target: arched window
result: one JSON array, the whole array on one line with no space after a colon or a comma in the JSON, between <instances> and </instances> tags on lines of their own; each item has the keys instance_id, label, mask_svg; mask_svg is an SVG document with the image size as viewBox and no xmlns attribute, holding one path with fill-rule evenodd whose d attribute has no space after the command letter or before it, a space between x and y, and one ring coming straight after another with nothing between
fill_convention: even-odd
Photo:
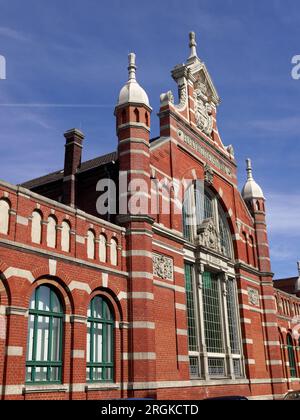
<instances>
[{"instance_id":1,"label":"arched window","mask_svg":"<svg viewBox=\"0 0 300 420\"><path fill-rule=\"evenodd\" d=\"M32 243L39 244L41 244L42 238L42 216L40 212L38 211L34 211L32 214L32 220L31 233L31 237Z\"/></svg>"},{"instance_id":2,"label":"arched window","mask_svg":"<svg viewBox=\"0 0 300 420\"><path fill-rule=\"evenodd\" d=\"M88 311L87 361L87 373L86 377L88 382L113 382L114 378L114 319L112 311L106 301L101 296L96 296L91 302Z\"/></svg>"},{"instance_id":3,"label":"arched window","mask_svg":"<svg viewBox=\"0 0 300 420\"><path fill-rule=\"evenodd\" d=\"M140 121L140 114L138 109L136 108L134 111L135 116L135 120L138 124Z\"/></svg>"},{"instance_id":4,"label":"arched window","mask_svg":"<svg viewBox=\"0 0 300 420\"><path fill-rule=\"evenodd\" d=\"M254 240L252 236L250 236L250 243L252 256L252 260L251 262L254 267L256 267L256 253L255 244Z\"/></svg>"},{"instance_id":5,"label":"arched window","mask_svg":"<svg viewBox=\"0 0 300 420\"><path fill-rule=\"evenodd\" d=\"M147 127L149 127L149 119L148 112L146 112L145 115L145 122Z\"/></svg>"},{"instance_id":6,"label":"arched window","mask_svg":"<svg viewBox=\"0 0 300 420\"><path fill-rule=\"evenodd\" d=\"M55 218L56 217L50 216L48 217L47 234L47 246L50 248L55 248L56 246L56 232L57 222Z\"/></svg>"},{"instance_id":7,"label":"arched window","mask_svg":"<svg viewBox=\"0 0 300 420\"><path fill-rule=\"evenodd\" d=\"M110 255L111 263L113 266L117 266L118 264L118 244L116 239L112 238L111 240L111 244Z\"/></svg>"},{"instance_id":8,"label":"arched window","mask_svg":"<svg viewBox=\"0 0 300 420\"><path fill-rule=\"evenodd\" d=\"M105 235L104 234L100 234L99 241L99 256L100 262L106 263L107 261L107 240Z\"/></svg>"},{"instance_id":9,"label":"arched window","mask_svg":"<svg viewBox=\"0 0 300 420\"><path fill-rule=\"evenodd\" d=\"M290 334L288 334L287 339L287 343L289 362L290 370L290 374L291 378L296 378L297 376L297 371L295 355L293 343L293 340Z\"/></svg>"},{"instance_id":10,"label":"arched window","mask_svg":"<svg viewBox=\"0 0 300 420\"><path fill-rule=\"evenodd\" d=\"M10 208L10 205L8 201L4 199L1 199L0 202L0 234L2 234L7 235L9 231Z\"/></svg>"},{"instance_id":11,"label":"arched window","mask_svg":"<svg viewBox=\"0 0 300 420\"><path fill-rule=\"evenodd\" d=\"M59 299L53 289L47 286L40 286L34 292L31 298L30 305L28 327L27 347L26 370L26 383L61 383L62 377L62 348L63 326L63 310Z\"/></svg>"},{"instance_id":12,"label":"arched window","mask_svg":"<svg viewBox=\"0 0 300 420\"><path fill-rule=\"evenodd\" d=\"M61 239L61 247L62 251L66 252L70 252L70 238L71 228L69 222L65 221L62 222Z\"/></svg>"},{"instance_id":13,"label":"arched window","mask_svg":"<svg viewBox=\"0 0 300 420\"><path fill-rule=\"evenodd\" d=\"M126 124L127 120L127 114L125 108L122 112L121 117L121 124Z\"/></svg>"},{"instance_id":14,"label":"arched window","mask_svg":"<svg viewBox=\"0 0 300 420\"><path fill-rule=\"evenodd\" d=\"M89 230L87 236L87 257L90 259L95 259L95 235L93 231L91 230Z\"/></svg>"},{"instance_id":15,"label":"arched window","mask_svg":"<svg viewBox=\"0 0 300 420\"><path fill-rule=\"evenodd\" d=\"M248 264L250 263L249 256L248 238L247 234L245 233L247 232L243 232L242 235L244 243L245 249L245 253L246 263Z\"/></svg>"},{"instance_id":16,"label":"arched window","mask_svg":"<svg viewBox=\"0 0 300 420\"><path fill-rule=\"evenodd\" d=\"M191 242L198 239L199 235L199 230L210 220L212 221L215 227L215 235L218 239L218 244L214 243L215 251L219 248L220 253L229 258L232 258L233 254L233 248L231 234L229 226L224 212L216 196L214 196L211 192L206 190L202 181L195 181L186 191L183 204L183 230L185 239Z\"/></svg>"}]
</instances>

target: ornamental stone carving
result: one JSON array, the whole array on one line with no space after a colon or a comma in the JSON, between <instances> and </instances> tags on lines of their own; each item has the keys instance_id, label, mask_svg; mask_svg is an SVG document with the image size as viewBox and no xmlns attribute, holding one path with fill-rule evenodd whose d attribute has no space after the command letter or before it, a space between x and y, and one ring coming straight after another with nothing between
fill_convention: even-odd
<instances>
[{"instance_id":1,"label":"ornamental stone carving","mask_svg":"<svg viewBox=\"0 0 300 420\"><path fill-rule=\"evenodd\" d=\"M174 268L173 259L160 254L153 254L153 273L155 277L158 277L164 280L173 281L174 279Z\"/></svg>"},{"instance_id":2,"label":"ornamental stone carving","mask_svg":"<svg viewBox=\"0 0 300 420\"><path fill-rule=\"evenodd\" d=\"M219 253L223 253L221 251L220 239L218 231L216 227L213 219L206 219L202 224L202 225L198 227L199 241L199 245Z\"/></svg>"},{"instance_id":3,"label":"ornamental stone carving","mask_svg":"<svg viewBox=\"0 0 300 420\"><path fill-rule=\"evenodd\" d=\"M206 183L210 185L212 185L214 180L214 172L212 168L212 167L207 164L206 163L204 170L204 178Z\"/></svg>"},{"instance_id":4,"label":"ornamental stone carving","mask_svg":"<svg viewBox=\"0 0 300 420\"><path fill-rule=\"evenodd\" d=\"M249 303L253 306L259 307L260 305L260 300L259 291L255 289L251 288L248 288L248 291Z\"/></svg>"},{"instance_id":5,"label":"ornamental stone carving","mask_svg":"<svg viewBox=\"0 0 300 420\"><path fill-rule=\"evenodd\" d=\"M209 102L206 95L207 89L206 85L203 83L198 83L195 90L194 94L195 104L195 112L196 124L199 129L209 136L211 136L213 131L213 125L212 106Z\"/></svg>"}]
</instances>

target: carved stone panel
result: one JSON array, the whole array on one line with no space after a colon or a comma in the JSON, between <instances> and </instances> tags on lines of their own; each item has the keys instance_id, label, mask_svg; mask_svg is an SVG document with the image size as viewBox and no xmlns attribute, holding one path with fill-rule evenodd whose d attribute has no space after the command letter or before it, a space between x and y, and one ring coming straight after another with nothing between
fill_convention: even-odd
<instances>
[{"instance_id":1,"label":"carved stone panel","mask_svg":"<svg viewBox=\"0 0 300 420\"><path fill-rule=\"evenodd\" d=\"M216 252L221 253L221 248L219 234L213 219L208 219L203 222L201 226L198 227L199 241L199 245L205 248L212 250Z\"/></svg>"},{"instance_id":2,"label":"carved stone panel","mask_svg":"<svg viewBox=\"0 0 300 420\"><path fill-rule=\"evenodd\" d=\"M174 279L174 266L173 259L160 254L153 254L153 272L154 276L164 280L173 281Z\"/></svg>"},{"instance_id":3,"label":"carved stone panel","mask_svg":"<svg viewBox=\"0 0 300 420\"><path fill-rule=\"evenodd\" d=\"M248 293L249 303L253 306L260 307L260 300L259 291L255 289L251 288L248 288Z\"/></svg>"},{"instance_id":4,"label":"carved stone panel","mask_svg":"<svg viewBox=\"0 0 300 420\"><path fill-rule=\"evenodd\" d=\"M207 164L206 163L204 170L204 177L205 181L208 185L212 185L214 180L214 172L212 168Z\"/></svg>"}]
</instances>

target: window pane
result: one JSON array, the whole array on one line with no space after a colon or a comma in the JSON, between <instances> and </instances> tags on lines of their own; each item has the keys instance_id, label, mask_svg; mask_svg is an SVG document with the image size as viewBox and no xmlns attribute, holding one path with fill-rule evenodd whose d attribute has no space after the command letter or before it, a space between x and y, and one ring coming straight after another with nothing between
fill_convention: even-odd
<instances>
[{"instance_id":1,"label":"window pane","mask_svg":"<svg viewBox=\"0 0 300 420\"><path fill-rule=\"evenodd\" d=\"M221 310L221 306L219 288L219 284L218 277L211 273L205 272L207 273L203 273L203 301L204 313L205 335L207 348L208 352L213 353L224 353L223 333L222 329Z\"/></svg>"},{"instance_id":2,"label":"window pane","mask_svg":"<svg viewBox=\"0 0 300 420\"><path fill-rule=\"evenodd\" d=\"M225 368L225 363L224 359L217 359L209 358L208 361L209 375L212 377L223 377L226 375Z\"/></svg>"},{"instance_id":3,"label":"window pane","mask_svg":"<svg viewBox=\"0 0 300 420\"><path fill-rule=\"evenodd\" d=\"M108 321L112 321L113 320L111 311L108 305L104 300L103 303L103 307L104 319Z\"/></svg>"},{"instance_id":4,"label":"window pane","mask_svg":"<svg viewBox=\"0 0 300 420\"><path fill-rule=\"evenodd\" d=\"M105 371L105 379L108 381L112 381L113 379L113 369L111 368L106 368Z\"/></svg>"},{"instance_id":5,"label":"window pane","mask_svg":"<svg viewBox=\"0 0 300 420\"><path fill-rule=\"evenodd\" d=\"M60 368L56 367L51 367L50 370L50 381L54 382L58 382L60 379Z\"/></svg>"},{"instance_id":6,"label":"window pane","mask_svg":"<svg viewBox=\"0 0 300 420\"><path fill-rule=\"evenodd\" d=\"M229 280L227 283L227 301L228 319L230 339L230 343L231 349L232 354L240 354L240 350L239 329L237 315L236 298L235 285L233 281Z\"/></svg>"},{"instance_id":7,"label":"window pane","mask_svg":"<svg viewBox=\"0 0 300 420\"><path fill-rule=\"evenodd\" d=\"M50 359L52 361L60 361L60 357L61 337L61 320L57 318L53 318L52 321L52 334L51 351L52 353Z\"/></svg>"},{"instance_id":8,"label":"window pane","mask_svg":"<svg viewBox=\"0 0 300 420\"><path fill-rule=\"evenodd\" d=\"M48 359L48 351L49 329L49 317L39 316L38 317L37 329L36 346L36 360L39 361L47 361Z\"/></svg>"},{"instance_id":9,"label":"window pane","mask_svg":"<svg viewBox=\"0 0 300 420\"><path fill-rule=\"evenodd\" d=\"M103 368L101 367L97 368L93 368L93 381L100 381L102 380L102 376Z\"/></svg>"},{"instance_id":10,"label":"window pane","mask_svg":"<svg viewBox=\"0 0 300 420\"><path fill-rule=\"evenodd\" d=\"M87 352L86 350L87 358L87 363L89 363L91 361L90 358L91 340L91 324L92 323L88 322L87 329Z\"/></svg>"},{"instance_id":11,"label":"window pane","mask_svg":"<svg viewBox=\"0 0 300 420\"><path fill-rule=\"evenodd\" d=\"M51 289L48 287L42 286L38 288L37 292L38 300L38 304L37 309L43 311L50 311L50 295Z\"/></svg>"},{"instance_id":12,"label":"window pane","mask_svg":"<svg viewBox=\"0 0 300 420\"><path fill-rule=\"evenodd\" d=\"M31 382L32 380L32 367L27 367L26 370L26 382Z\"/></svg>"},{"instance_id":13,"label":"window pane","mask_svg":"<svg viewBox=\"0 0 300 420\"><path fill-rule=\"evenodd\" d=\"M90 370L92 370L88 367L87 366L86 373L86 381L90 381Z\"/></svg>"},{"instance_id":14,"label":"window pane","mask_svg":"<svg viewBox=\"0 0 300 420\"><path fill-rule=\"evenodd\" d=\"M93 318L102 319L102 298L98 297L97 297L93 299L93 312L92 316Z\"/></svg>"},{"instance_id":15,"label":"window pane","mask_svg":"<svg viewBox=\"0 0 300 420\"><path fill-rule=\"evenodd\" d=\"M105 362L110 363L112 363L112 338L113 330L111 325L107 325L106 328L106 358Z\"/></svg>"},{"instance_id":16,"label":"window pane","mask_svg":"<svg viewBox=\"0 0 300 420\"><path fill-rule=\"evenodd\" d=\"M36 367L35 374L35 382L46 382L47 380L47 368L45 367Z\"/></svg>"},{"instance_id":17,"label":"window pane","mask_svg":"<svg viewBox=\"0 0 300 420\"><path fill-rule=\"evenodd\" d=\"M33 359L33 352L34 334L34 321L35 317L34 315L30 315L29 317L28 326L27 346L27 359L28 361L32 361Z\"/></svg>"},{"instance_id":18,"label":"window pane","mask_svg":"<svg viewBox=\"0 0 300 420\"><path fill-rule=\"evenodd\" d=\"M92 362L96 363L100 363L104 360L102 358L103 350L103 338L102 334L103 328L102 324L100 324L94 323L94 328L93 347L93 351L94 359Z\"/></svg>"},{"instance_id":19,"label":"window pane","mask_svg":"<svg viewBox=\"0 0 300 420\"><path fill-rule=\"evenodd\" d=\"M193 276L192 274L193 266L186 264L185 267L186 294L187 306L188 335L189 343L189 351L198 351L197 336L196 313L195 309L195 305L193 285Z\"/></svg>"},{"instance_id":20,"label":"window pane","mask_svg":"<svg viewBox=\"0 0 300 420\"><path fill-rule=\"evenodd\" d=\"M55 313L62 313L62 308L60 302L60 301L57 295L52 291L52 306L51 311Z\"/></svg>"}]
</instances>

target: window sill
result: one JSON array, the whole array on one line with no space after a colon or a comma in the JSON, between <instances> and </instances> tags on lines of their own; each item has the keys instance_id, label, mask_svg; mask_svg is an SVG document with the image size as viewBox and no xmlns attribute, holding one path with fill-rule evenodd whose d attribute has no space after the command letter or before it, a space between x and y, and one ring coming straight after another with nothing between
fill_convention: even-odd
<instances>
[{"instance_id":1,"label":"window sill","mask_svg":"<svg viewBox=\"0 0 300 420\"><path fill-rule=\"evenodd\" d=\"M120 386L114 383L90 383L86 385L85 390L88 391L100 391L115 390L119 390L120 388Z\"/></svg>"},{"instance_id":2,"label":"window sill","mask_svg":"<svg viewBox=\"0 0 300 420\"><path fill-rule=\"evenodd\" d=\"M43 393L61 393L66 392L68 391L68 387L63 385L56 384L52 385L38 385L34 384L36 385L26 385L23 390L23 394Z\"/></svg>"},{"instance_id":3,"label":"window sill","mask_svg":"<svg viewBox=\"0 0 300 420\"><path fill-rule=\"evenodd\" d=\"M241 378L237 379L219 378L221 379L208 379L210 380L198 379L192 378L191 381L193 387L202 386L217 386L236 385L240 385L249 384L249 380L244 378L242 380Z\"/></svg>"}]
</instances>

